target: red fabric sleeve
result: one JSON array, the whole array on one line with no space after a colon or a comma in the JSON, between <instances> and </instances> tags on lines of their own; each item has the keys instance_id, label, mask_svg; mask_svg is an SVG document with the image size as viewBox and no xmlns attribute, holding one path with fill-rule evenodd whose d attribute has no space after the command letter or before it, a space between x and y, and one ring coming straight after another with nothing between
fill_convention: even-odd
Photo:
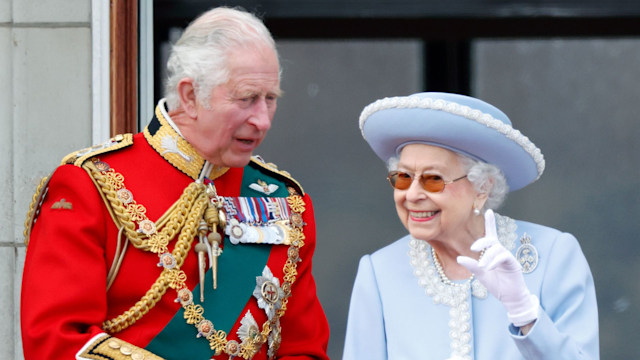
<instances>
[{"instance_id":1,"label":"red fabric sleeve","mask_svg":"<svg viewBox=\"0 0 640 360\"><path fill-rule=\"evenodd\" d=\"M38 359L74 359L76 352L92 337L101 331L101 324L105 318L107 304L105 290L106 286L107 256L105 252L106 226L110 217L97 190L88 175L83 169L70 165L65 165L58 168L52 176L44 203L32 230L26 256L23 278L21 300L21 325L25 360ZM69 205L55 208L54 203Z\"/></svg>"}]
</instances>

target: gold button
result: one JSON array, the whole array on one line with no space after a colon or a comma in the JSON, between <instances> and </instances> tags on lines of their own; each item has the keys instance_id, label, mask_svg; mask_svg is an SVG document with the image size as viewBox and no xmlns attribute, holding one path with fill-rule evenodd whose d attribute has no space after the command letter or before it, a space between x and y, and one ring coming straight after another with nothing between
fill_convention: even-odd
<instances>
[{"instance_id":1,"label":"gold button","mask_svg":"<svg viewBox=\"0 0 640 360\"><path fill-rule=\"evenodd\" d=\"M125 355L131 355L133 353L133 349L128 346L123 346L122 348L121 346L120 352Z\"/></svg>"},{"instance_id":2,"label":"gold button","mask_svg":"<svg viewBox=\"0 0 640 360\"><path fill-rule=\"evenodd\" d=\"M144 360L145 357L144 354L143 354L139 352L134 352L131 356L132 359L135 360Z\"/></svg>"},{"instance_id":3,"label":"gold button","mask_svg":"<svg viewBox=\"0 0 640 360\"><path fill-rule=\"evenodd\" d=\"M113 349L117 349L120 348L120 344L115 340L112 340L108 342L108 346Z\"/></svg>"}]
</instances>

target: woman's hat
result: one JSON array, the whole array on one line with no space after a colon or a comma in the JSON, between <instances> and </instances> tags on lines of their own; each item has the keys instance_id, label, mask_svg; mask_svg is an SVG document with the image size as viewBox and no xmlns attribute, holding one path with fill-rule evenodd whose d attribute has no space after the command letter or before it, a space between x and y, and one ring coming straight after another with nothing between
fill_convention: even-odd
<instances>
[{"instance_id":1,"label":"woman's hat","mask_svg":"<svg viewBox=\"0 0 640 360\"><path fill-rule=\"evenodd\" d=\"M515 191L537 180L544 172L545 162L542 153L527 137L511 126L511 122L505 114L494 106L473 97L448 93L428 92L401 97L394 97L381 99L365 107L360 116L359 124L363 136L378 156L385 162L398 155L403 146L414 143L422 143L441 147L499 167L505 176L510 190Z\"/></svg>"}]
</instances>

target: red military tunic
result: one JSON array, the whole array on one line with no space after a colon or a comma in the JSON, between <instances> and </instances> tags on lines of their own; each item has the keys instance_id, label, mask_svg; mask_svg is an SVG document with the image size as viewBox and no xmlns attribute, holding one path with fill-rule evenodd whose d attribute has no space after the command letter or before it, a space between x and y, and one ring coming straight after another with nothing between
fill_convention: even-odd
<instances>
[{"instance_id":1,"label":"red military tunic","mask_svg":"<svg viewBox=\"0 0 640 360\"><path fill-rule=\"evenodd\" d=\"M219 288L212 290L210 269L205 280L205 302L200 301L198 258L194 248L198 241L197 207L205 203L189 195L191 190L202 198L204 185L194 185L206 163L167 121L168 115L159 107L153 120L143 133L119 137L108 144L70 155L56 170L34 199L27 225L28 247L23 278L21 312L23 346L26 359L142 359L186 359L227 359L232 355L257 359L295 357L325 359L329 331L325 316L317 297L311 270L311 260L315 246L315 223L310 199L289 175L255 158L244 168L214 168L208 175L220 197L286 197L303 221L296 226L286 230L296 244L241 243L234 246L225 235L218 268ZM175 228L164 251L155 251L150 235L143 234L143 224L157 226L157 233L171 226ZM180 265L176 268L163 267L159 255L171 253ZM181 303L177 292L182 288L194 296L192 302ZM280 189L269 196L268 186ZM265 289L264 281L277 286ZM184 218L183 225L176 225L179 218Z\"/></svg>"}]
</instances>

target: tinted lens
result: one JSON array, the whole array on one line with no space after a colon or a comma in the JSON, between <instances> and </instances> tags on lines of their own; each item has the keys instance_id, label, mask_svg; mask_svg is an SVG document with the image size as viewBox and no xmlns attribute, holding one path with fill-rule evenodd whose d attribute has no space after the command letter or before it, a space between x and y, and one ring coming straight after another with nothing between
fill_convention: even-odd
<instances>
[{"instance_id":1,"label":"tinted lens","mask_svg":"<svg viewBox=\"0 0 640 360\"><path fill-rule=\"evenodd\" d=\"M388 174L388 179L392 187L401 190L405 190L409 188L411 184L412 180L411 176L407 173L394 171Z\"/></svg>"},{"instance_id":2,"label":"tinted lens","mask_svg":"<svg viewBox=\"0 0 640 360\"><path fill-rule=\"evenodd\" d=\"M444 180L440 176L436 175L422 175L420 181L424 189L429 192L440 192L444 190L445 184Z\"/></svg>"},{"instance_id":3,"label":"tinted lens","mask_svg":"<svg viewBox=\"0 0 640 360\"><path fill-rule=\"evenodd\" d=\"M409 188L413 180L411 175L405 172L393 171L388 174L388 179L392 187L399 190L405 190ZM437 193L443 191L445 184L444 180L438 175L421 175L420 183L424 190Z\"/></svg>"}]
</instances>

